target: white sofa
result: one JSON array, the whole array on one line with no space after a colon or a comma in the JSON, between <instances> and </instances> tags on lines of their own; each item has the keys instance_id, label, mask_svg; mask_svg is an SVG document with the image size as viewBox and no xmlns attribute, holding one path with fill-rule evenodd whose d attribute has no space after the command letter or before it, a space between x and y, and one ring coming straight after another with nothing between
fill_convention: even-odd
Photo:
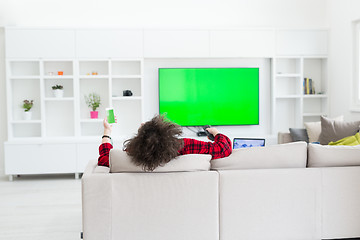
<instances>
[{"instance_id":1,"label":"white sofa","mask_svg":"<svg viewBox=\"0 0 360 240\"><path fill-rule=\"evenodd\" d=\"M140 173L109 173L109 169L96 166L96 162L90 162L82 178L83 218L84 240L112 240L116 239L133 240L169 240L233 240L237 239L260 240L301 240L351 238L360 237L360 166L306 168L307 154L307 144L299 143L301 153L294 151L295 155L279 156L278 159L287 159L289 163L295 160L294 167L285 164L283 168L275 162L276 168L261 169L256 162L261 160L257 152L253 158L256 170L245 167L235 170L225 169L224 161L239 161L245 152L234 152L231 158L212 161L214 170L207 171ZM277 147L268 147L259 154L265 155L261 161L277 161L266 152L270 149L275 154L279 151ZM245 165L254 164L245 160ZM306 161L302 167L301 161Z\"/></svg>"}]
</instances>

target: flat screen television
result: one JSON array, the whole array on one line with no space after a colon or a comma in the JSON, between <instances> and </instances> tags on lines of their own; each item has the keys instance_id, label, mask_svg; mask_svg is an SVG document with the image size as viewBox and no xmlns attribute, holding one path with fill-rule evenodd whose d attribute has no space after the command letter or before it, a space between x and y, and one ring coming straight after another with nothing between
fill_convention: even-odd
<instances>
[{"instance_id":1,"label":"flat screen television","mask_svg":"<svg viewBox=\"0 0 360 240\"><path fill-rule=\"evenodd\" d=\"M211 125L215 126L224 125L259 125L259 68L159 68L159 114L166 114L168 119L182 126L196 126Z\"/></svg>"}]
</instances>

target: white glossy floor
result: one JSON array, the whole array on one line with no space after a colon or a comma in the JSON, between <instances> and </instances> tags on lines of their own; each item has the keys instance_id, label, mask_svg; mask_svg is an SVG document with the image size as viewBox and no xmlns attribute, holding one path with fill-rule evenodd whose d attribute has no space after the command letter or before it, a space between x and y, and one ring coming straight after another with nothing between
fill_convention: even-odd
<instances>
[{"instance_id":1,"label":"white glossy floor","mask_svg":"<svg viewBox=\"0 0 360 240\"><path fill-rule=\"evenodd\" d=\"M73 175L62 175L50 176L28 176L14 177L14 182L9 182L7 178L0 178L0 239L9 240L65 240L80 239L81 225L81 180L75 180Z\"/></svg>"}]
</instances>

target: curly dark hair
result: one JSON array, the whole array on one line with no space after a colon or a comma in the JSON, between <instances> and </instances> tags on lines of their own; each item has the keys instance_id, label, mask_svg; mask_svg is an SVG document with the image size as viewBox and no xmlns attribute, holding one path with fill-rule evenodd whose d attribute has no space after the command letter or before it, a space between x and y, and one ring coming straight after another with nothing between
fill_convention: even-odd
<instances>
[{"instance_id":1,"label":"curly dark hair","mask_svg":"<svg viewBox=\"0 0 360 240\"><path fill-rule=\"evenodd\" d=\"M138 166L142 167L144 171L153 171L157 166L162 166L179 155L178 151L183 147L183 142L178 138L182 133L182 128L178 125L168 120L162 115L157 115L149 121L145 123L138 129L138 133L132 138L124 142L124 148L128 155L132 157L132 161Z\"/></svg>"}]
</instances>

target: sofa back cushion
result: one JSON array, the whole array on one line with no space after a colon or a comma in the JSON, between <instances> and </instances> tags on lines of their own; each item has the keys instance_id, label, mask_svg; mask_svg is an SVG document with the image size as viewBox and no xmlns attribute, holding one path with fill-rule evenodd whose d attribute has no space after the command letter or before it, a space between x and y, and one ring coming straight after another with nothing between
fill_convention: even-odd
<instances>
[{"instance_id":1,"label":"sofa back cushion","mask_svg":"<svg viewBox=\"0 0 360 240\"><path fill-rule=\"evenodd\" d=\"M281 144L293 142L292 138L290 133L286 132L278 132L278 142L276 143Z\"/></svg>"},{"instance_id":2,"label":"sofa back cushion","mask_svg":"<svg viewBox=\"0 0 360 240\"><path fill-rule=\"evenodd\" d=\"M177 157L173 159L168 163L163 166L158 167L152 172L175 172L186 171L184 172L193 171L207 171L210 169L210 165L211 155L205 154L188 154L186 155L182 155ZM122 172L144 172L141 166L136 166L132 161L130 156L124 151L120 149L112 149L110 152L110 160L109 158L110 171L111 173Z\"/></svg>"},{"instance_id":3,"label":"sofa back cushion","mask_svg":"<svg viewBox=\"0 0 360 240\"><path fill-rule=\"evenodd\" d=\"M276 145L272 145L264 147L258 147L238 149L233 150L232 154L228 157L214 160L211 161L211 169L218 170L252 169L279 168L305 168L307 159L307 142L295 142L289 143Z\"/></svg>"},{"instance_id":4,"label":"sofa back cushion","mask_svg":"<svg viewBox=\"0 0 360 240\"><path fill-rule=\"evenodd\" d=\"M308 167L331 167L354 166L360 166L360 145L354 146L335 146L325 145L313 144L309 144L308 149Z\"/></svg>"}]
</instances>

